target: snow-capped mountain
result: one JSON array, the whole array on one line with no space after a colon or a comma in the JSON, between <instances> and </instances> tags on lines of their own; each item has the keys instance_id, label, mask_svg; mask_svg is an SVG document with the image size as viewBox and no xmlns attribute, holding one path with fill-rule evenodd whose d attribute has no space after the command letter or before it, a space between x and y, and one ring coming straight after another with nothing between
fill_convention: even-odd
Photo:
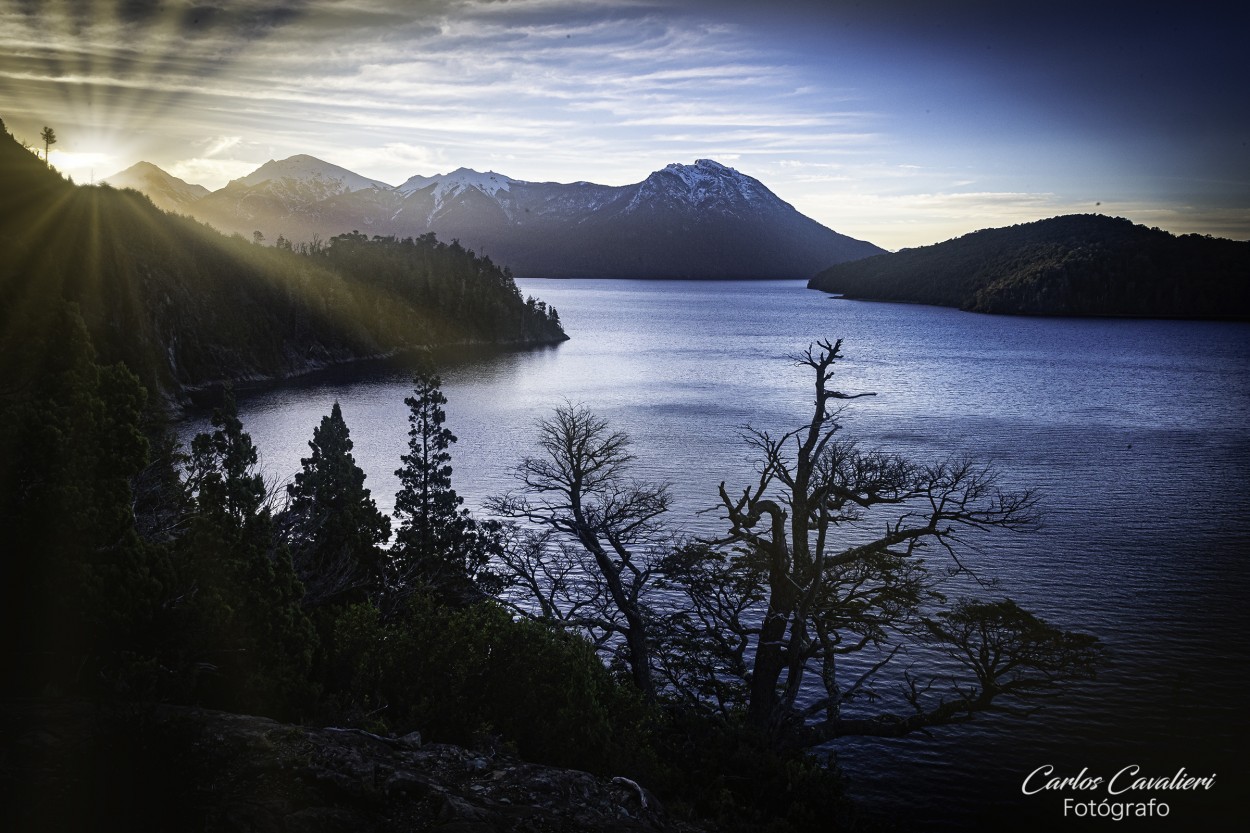
<instances>
[{"instance_id":1,"label":"snow-capped mountain","mask_svg":"<svg viewBox=\"0 0 1250 833\"><path fill-rule=\"evenodd\" d=\"M671 164L649 176L640 186L629 207L631 211L668 201L671 205L698 209L731 212L752 210L783 203L757 180L712 160L699 159L692 165Z\"/></svg>"},{"instance_id":2,"label":"snow-capped mountain","mask_svg":"<svg viewBox=\"0 0 1250 833\"><path fill-rule=\"evenodd\" d=\"M438 199L455 195L471 188L493 197L501 190L508 190L512 182L510 178L490 171L482 173L463 167L448 174L429 176L415 175L396 188L398 192L407 196L432 184L436 186L435 192Z\"/></svg>"},{"instance_id":3,"label":"snow-capped mountain","mask_svg":"<svg viewBox=\"0 0 1250 833\"><path fill-rule=\"evenodd\" d=\"M394 187L308 155L296 155L283 160L270 160L248 175L231 181L223 188L202 199L195 207L195 215L225 230L239 230L246 234L272 225L270 219L290 214L309 214L314 217L321 213L321 206L333 199L351 194L380 195L385 199L396 195ZM351 229L336 228L334 233Z\"/></svg>"},{"instance_id":4,"label":"snow-capped mountain","mask_svg":"<svg viewBox=\"0 0 1250 833\"><path fill-rule=\"evenodd\" d=\"M281 235L293 241L329 238L353 230L372 235L417 236L432 232L445 242L455 241L510 267L517 276L679 278L806 278L831 265L880 253L879 247L834 232L798 212L755 179L712 160L699 159L693 165L671 164L636 184L621 186L525 182L502 174L461 168L446 174L414 176L395 188L306 155L267 164L194 203L194 214L222 230L250 235L258 229L270 241Z\"/></svg>"},{"instance_id":5,"label":"snow-capped mountain","mask_svg":"<svg viewBox=\"0 0 1250 833\"><path fill-rule=\"evenodd\" d=\"M174 212L186 212L190 203L194 202L211 192L202 185L189 183L168 173L155 165L145 162L140 162L128 168L103 179L102 182L117 188L132 188L145 194L157 207Z\"/></svg>"},{"instance_id":6,"label":"snow-capped mountain","mask_svg":"<svg viewBox=\"0 0 1250 833\"><path fill-rule=\"evenodd\" d=\"M497 175L461 170L445 176L409 179L402 209L388 222L378 222L371 233L403 233L401 227L435 232L443 240L454 239L507 265L519 276L584 277L696 278L803 277L828 266L882 252L878 247L839 234L802 215L756 179L705 158L691 165L671 164L634 185L607 186L584 182L570 184L525 182Z\"/></svg>"},{"instance_id":7,"label":"snow-capped mountain","mask_svg":"<svg viewBox=\"0 0 1250 833\"><path fill-rule=\"evenodd\" d=\"M300 186L314 188L322 193L324 198L350 192L368 189L392 190L392 186L382 182L364 177L349 170L307 155L296 155L280 161L271 160L244 177L234 180L229 184L252 187L264 184L276 186L290 187L287 183L296 183Z\"/></svg>"}]
</instances>

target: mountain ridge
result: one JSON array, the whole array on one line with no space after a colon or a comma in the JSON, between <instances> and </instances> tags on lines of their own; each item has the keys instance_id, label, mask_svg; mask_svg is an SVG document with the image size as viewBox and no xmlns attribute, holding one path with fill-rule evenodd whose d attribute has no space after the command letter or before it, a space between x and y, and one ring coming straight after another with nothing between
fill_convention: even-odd
<instances>
[{"instance_id":1,"label":"mountain ridge","mask_svg":"<svg viewBox=\"0 0 1250 833\"><path fill-rule=\"evenodd\" d=\"M520 277L705 278L807 278L829 265L883 252L878 246L827 229L772 193L762 182L714 160L698 158L692 166L674 162L632 185L612 186L581 181L567 184L518 180L497 172L459 168L446 174L416 175L393 187L307 155L271 162L180 208L223 231L303 242L355 231L377 236L416 237L432 232L443 241L454 240L505 265Z\"/></svg>"},{"instance_id":2,"label":"mountain ridge","mask_svg":"<svg viewBox=\"0 0 1250 833\"><path fill-rule=\"evenodd\" d=\"M186 210L186 206L212 192L202 185L190 183L167 172L152 163L141 161L102 180L106 184L116 188L132 188L146 194L157 207L167 211L181 212Z\"/></svg>"},{"instance_id":3,"label":"mountain ridge","mask_svg":"<svg viewBox=\"0 0 1250 833\"><path fill-rule=\"evenodd\" d=\"M386 190L393 188L389 184L363 176L347 169L305 154L299 154L280 160L270 160L249 174L231 181L226 187L233 185L250 187L288 179L320 183L333 193L347 193L372 188Z\"/></svg>"}]
</instances>

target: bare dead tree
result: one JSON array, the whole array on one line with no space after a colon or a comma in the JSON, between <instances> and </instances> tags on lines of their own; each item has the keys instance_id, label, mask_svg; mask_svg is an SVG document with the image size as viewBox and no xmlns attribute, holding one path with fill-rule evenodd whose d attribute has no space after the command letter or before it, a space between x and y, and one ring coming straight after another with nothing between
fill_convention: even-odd
<instances>
[{"instance_id":1,"label":"bare dead tree","mask_svg":"<svg viewBox=\"0 0 1250 833\"><path fill-rule=\"evenodd\" d=\"M1099 651L1095 639L1060 631L1011 605L969 602L934 616L944 602L936 587L944 576L970 572L959 554L966 533L1029 529L1037 523L1034 492L1000 490L994 470L963 459L922 466L897 455L866 450L840 438L835 402L872 394L844 394L830 387L842 342L813 344L796 362L814 373L814 409L808 424L778 436L748 427L743 438L759 457L758 480L734 494L722 482L718 497L729 531L722 540L664 561L664 583L687 596L686 612L672 620L669 634L676 660L661 661L665 682L684 700L744 708L749 722L781 738L806 745L849 734L900 735L933 725L959 721L996 704L1001 697L1028 697L1092 672ZM857 698L875 694L872 681L910 644L928 646L971 673L971 682L950 681L939 692L936 680L906 674L904 698L911 712L851 720L841 710ZM805 681L815 673L825 694L813 701ZM844 658L864 651L855 672L845 680ZM926 557L942 554L945 570L935 575ZM995 660L982 659L986 644Z\"/></svg>"},{"instance_id":2,"label":"bare dead tree","mask_svg":"<svg viewBox=\"0 0 1250 833\"><path fill-rule=\"evenodd\" d=\"M514 469L519 488L489 501L488 510L500 516L533 524L552 533L552 537L526 540L504 560L513 571L514 588L527 589L543 615L583 629L601 647L619 644L618 656L627 663L634 683L646 698L654 698L652 616L646 601L655 562L665 536L660 519L669 507L668 486L636 482L628 476L631 463L630 439L582 405L565 404L539 426L538 445L543 454L526 458Z\"/></svg>"},{"instance_id":3,"label":"bare dead tree","mask_svg":"<svg viewBox=\"0 0 1250 833\"><path fill-rule=\"evenodd\" d=\"M498 559L509 581L506 591L499 597L499 601L521 616L541 619L581 633L600 651L611 654L613 640L627 624L613 601L606 584L597 578L598 566L593 556L577 542L562 538L549 529L537 530L513 525Z\"/></svg>"}]
</instances>

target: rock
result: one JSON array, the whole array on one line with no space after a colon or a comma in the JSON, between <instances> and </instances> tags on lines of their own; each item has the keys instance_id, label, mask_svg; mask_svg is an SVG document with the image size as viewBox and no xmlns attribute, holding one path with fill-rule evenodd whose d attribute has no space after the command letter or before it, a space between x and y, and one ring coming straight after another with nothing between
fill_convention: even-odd
<instances>
[{"instance_id":1,"label":"rock","mask_svg":"<svg viewBox=\"0 0 1250 833\"><path fill-rule=\"evenodd\" d=\"M264 718L186 707L162 706L105 708L77 702L0 702L0 826L7 830L193 829L213 833L248 831L255 833L395 833L418 830L469 833L696 833L700 828L667 816L643 786L625 778L605 779L583 772L530 764L498 751L488 755L445 744L422 744L418 733L389 738L358 730L324 729L286 725Z\"/></svg>"}]
</instances>

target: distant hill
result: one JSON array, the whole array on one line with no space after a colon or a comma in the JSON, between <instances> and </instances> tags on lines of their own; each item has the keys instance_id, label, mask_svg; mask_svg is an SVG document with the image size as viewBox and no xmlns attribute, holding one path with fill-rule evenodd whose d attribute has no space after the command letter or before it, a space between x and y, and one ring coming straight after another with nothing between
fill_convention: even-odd
<instances>
[{"instance_id":1,"label":"distant hill","mask_svg":"<svg viewBox=\"0 0 1250 833\"><path fill-rule=\"evenodd\" d=\"M70 184L21 146L0 127L0 287L0 398L37 378L41 357L32 352L45 340L41 328L67 301L78 308L103 363L124 362L152 389L173 396L216 381L285 377L337 363L409 349L466 342L520 344L549 343L565 339L554 310L521 295L511 277L493 262L432 238L374 240L351 234L302 248L259 245L240 236L227 237L191 218L165 213L137 191Z\"/></svg>"},{"instance_id":2,"label":"distant hill","mask_svg":"<svg viewBox=\"0 0 1250 833\"><path fill-rule=\"evenodd\" d=\"M104 183L119 189L132 188L148 196L155 206L164 210L185 213L189 204L209 194L210 190L201 185L188 183L147 162L139 162L127 169L104 179Z\"/></svg>"},{"instance_id":3,"label":"distant hill","mask_svg":"<svg viewBox=\"0 0 1250 833\"><path fill-rule=\"evenodd\" d=\"M412 177L395 188L305 155L271 162L186 206L193 215L221 230L303 242L356 230L369 235L419 236L431 232L444 242L455 241L508 267L521 277L696 278L807 278L828 265L880 253L880 247L842 235L799 213L755 179L711 160L698 160L692 165L672 164L631 186L524 182L502 174L461 168L448 174Z\"/></svg>"},{"instance_id":4,"label":"distant hill","mask_svg":"<svg viewBox=\"0 0 1250 833\"><path fill-rule=\"evenodd\" d=\"M1250 318L1250 243L1193 235L1179 236L1101 215L1070 215L1004 228L982 230L946 242L832 266L811 279L808 287L855 298L951 306L978 312L1033 315L1210 318Z\"/></svg>"}]
</instances>

